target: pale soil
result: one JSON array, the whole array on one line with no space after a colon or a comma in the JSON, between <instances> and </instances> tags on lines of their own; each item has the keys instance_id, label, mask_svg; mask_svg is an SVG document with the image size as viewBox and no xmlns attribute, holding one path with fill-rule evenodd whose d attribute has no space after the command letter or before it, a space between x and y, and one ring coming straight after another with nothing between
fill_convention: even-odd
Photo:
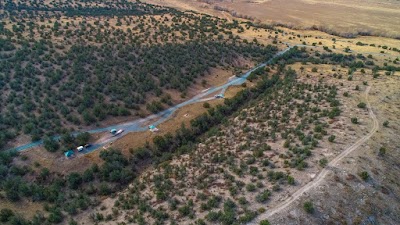
<instances>
[{"instance_id":1,"label":"pale soil","mask_svg":"<svg viewBox=\"0 0 400 225\"><path fill-rule=\"evenodd\" d=\"M313 26L321 27L328 31L334 31L342 34L360 32L367 32L372 34L393 37L400 37L400 2L392 0L383 2L375 0L365 1L347 1L343 0L335 1L309 0L287 0L249 1L245 0L231 1L218 1L214 0L204 1L189 0L191 1L177 0L149 0L150 3L169 6L189 10L196 10L201 12L210 13L223 18L226 17L225 12L214 10L214 6L219 6L237 14L241 16L246 15L264 23L279 23L302 28L309 28Z\"/></svg>"},{"instance_id":2,"label":"pale soil","mask_svg":"<svg viewBox=\"0 0 400 225\"><path fill-rule=\"evenodd\" d=\"M397 162L400 155L398 148L400 144L398 137L398 131L400 127L399 118L400 103L399 101L400 91L396 88L400 82L399 76L383 77L372 81L369 76L365 78L370 83L371 89L369 97L373 111L377 117L380 128L372 137L339 163L335 169L327 176L326 180L319 185L313 190L306 193L286 209L268 218L271 224L331 224L335 223L360 224L368 223L387 224L399 224L400 220L398 216L400 212L399 202L400 184L398 180L400 169ZM305 201L312 201L316 212L312 215L305 213L302 206ZM363 171L367 171L370 177L367 181L362 181L358 174ZM378 156L379 147L385 147L388 152L383 156ZM391 122L388 127L383 127L382 123L387 120ZM362 125L372 127L370 122ZM358 209L355 211L347 209Z\"/></svg>"},{"instance_id":3,"label":"pale soil","mask_svg":"<svg viewBox=\"0 0 400 225\"><path fill-rule=\"evenodd\" d=\"M43 212L43 205L39 203L35 202L27 201L21 201L16 203L14 202L9 202L8 200L0 198L0 202L1 202L0 206L0 210L4 208L13 210L13 211L17 212L21 215L22 215L26 218L32 218L38 211ZM45 215L48 213L44 214Z\"/></svg>"},{"instance_id":4,"label":"pale soil","mask_svg":"<svg viewBox=\"0 0 400 225\"><path fill-rule=\"evenodd\" d=\"M190 127L190 121L200 115L206 112L208 110L203 107L203 102L192 104L184 107L180 109L172 115L170 119L163 123L158 126L159 131L154 133L149 131L143 132L131 133L123 137L110 146L124 151L138 147L143 146L147 142L152 143L153 138L158 135L164 135L168 133L172 134L184 124L186 127ZM216 99L209 102L211 107L215 106L222 103L224 99Z\"/></svg>"},{"instance_id":5,"label":"pale soil","mask_svg":"<svg viewBox=\"0 0 400 225\"><path fill-rule=\"evenodd\" d=\"M315 189L317 187L323 182L326 177L331 171L337 169L335 168L341 160L354 151L371 138L379 129L379 125L375 115L371 109L370 103L368 99L368 95L371 87L367 87L365 93L365 100L367 104L369 115L373 121L373 125L369 133L358 140L354 144L347 148L337 156L328 163L327 167L320 171L318 175L313 179L305 185L292 194L281 203L275 207L271 207L271 208L267 213L260 215L254 223L261 220L270 218L270 217L282 212L288 208L292 204L303 195L308 192Z\"/></svg>"}]
</instances>

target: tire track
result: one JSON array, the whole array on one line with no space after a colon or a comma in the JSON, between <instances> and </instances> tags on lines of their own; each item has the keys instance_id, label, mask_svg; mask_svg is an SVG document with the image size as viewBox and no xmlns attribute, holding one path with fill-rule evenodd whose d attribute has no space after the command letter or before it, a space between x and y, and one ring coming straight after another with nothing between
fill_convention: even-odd
<instances>
[{"instance_id":1,"label":"tire track","mask_svg":"<svg viewBox=\"0 0 400 225\"><path fill-rule=\"evenodd\" d=\"M269 209L265 213L258 216L254 221L248 224L259 224L260 221L267 219L278 213L283 211L289 207L294 202L300 198L303 194L316 187L323 181L326 176L332 169L338 165L338 162L344 158L363 144L372 137L379 128L379 123L375 115L372 110L371 105L368 98L369 92L372 87L368 86L365 92L365 97L370 118L373 120L373 125L369 133L361 138L356 142L345 150L331 161L330 161L326 167L322 169L318 176L295 192L288 198L273 208Z\"/></svg>"}]
</instances>

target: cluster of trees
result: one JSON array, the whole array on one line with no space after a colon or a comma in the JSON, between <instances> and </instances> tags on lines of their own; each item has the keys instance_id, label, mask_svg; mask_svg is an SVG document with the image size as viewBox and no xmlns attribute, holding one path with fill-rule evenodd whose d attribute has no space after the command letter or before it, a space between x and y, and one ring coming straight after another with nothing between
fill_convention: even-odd
<instances>
[{"instance_id":1,"label":"cluster of trees","mask_svg":"<svg viewBox=\"0 0 400 225\"><path fill-rule=\"evenodd\" d=\"M200 141L208 145L209 141L217 143L213 137L223 134L217 127L221 124L230 125L229 118L246 106L253 105L269 96L275 97L275 93L284 87L293 85L295 75L290 71L285 74L286 79L281 79L280 75L266 76L264 67L261 72L257 73L261 75L255 88L244 90L231 99L226 99L223 105L211 108L206 113L191 121L191 128L182 127L174 134L154 137L153 144L133 151L136 159L148 159L152 158L154 162L160 163L161 167L156 173L152 175L151 181L137 181L130 190L129 194L120 197L115 205L124 210L139 210L142 216L148 213L157 223L175 219L172 213L167 213L168 217L160 217L156 207L147 208L151 203L139 194L149 186L159 202L168 202L170 211L178 211L181 216L194 220L197 213L198 207L184 204L174 198L175 194L182 195L179 187L186 188L187 182L193 182L186 177L194 175L186 173L191 170L185 165L171 165L164 161L173 159L173 156L190 152L197 148L195 144ZM192 171L203 171L194 179L194 183L190 183L190 188L198 188L199 193L198 197L201 211L209 211L204 219L200 218L195 221L202 225L205 221L232 224L235 220L243 223L250 222L258 213L247 208L247 199L236 200L224 199L219 196L209 196L202 194L201 190L207 190L217 178L215 173L219 170L219 166L226 168L223 173L223 178L229 187L230 194L236 197L243 192L243 186L250 192L254 193L254 202L265 203L273 193L265 188L261 182L246 185L230 173L235 173L240 177L250 176L261 179L265 177L261 173L267 167L273 168L273 164L268 162L263 156L263 150L272 150L266 146L259 146L261 155L254 150L254 156L243 161L227 149L223 151L214 151L210 145L205 149L207 153L197 152L191 152L191 165L196 164ZM290 185L294 184L294 178L282 172L270 170L268 174L269 180L282 185L286 183ZM141 221L141 216L131 216L130 221L137 222ZM205 133L208 138L205 140L201 138ZM279 190L279 185L275 185L274 191ZM316 91L324 88L315 87ZM223 209L218 210L223 202Z\"/></svg>"},{"instance_id":2,"label":"cluster of trees","mask_svg":"<svg viewBox=\"0 0 400 225\"><path fill-rule=\"evenodd\" d=\"M60 149L64 152L70 149L74 149L78 146L84 146L84 145L89 143L91 136L90 134L86 132L80 133L75 136L69 132L64 132L61 136L57 137L53 137L45 136L43 139L43 144L45 149L51 152L54 152Z\"/></svg>"},{"instance_id":3,"label":"cluster of trees","mask_svg":"<svg viewBox=\"0 0 400 225\"><path fill-rule=\"evenodd\" d=\"M44 13L47 14L52 13L58 15L63 14L67 16L116 16L135 15L158 14L164 13L173 9L170 9L154 5L144 4L139 1L132 2L123 0L119 0L110 2L106 2L98 0L92 1L86 1L82 0L74 1L69 0L65 1L38 2L31 0L32 1L17 2L13 0L7 0L1 8L12 15L20 15L21 11L24 12L40 14Z\"/></svg>"},{"instance_id":4,"label":"cluster of trees","mask_svg":"<svg viewBox=\"0 0 400 225\"><path fill-rule=\"evenodd\" d=\"M131 159L127 159L120 151L114 150L100 152L100 157L105 162L100 166L95 164L84 172L82 174L74 172L64 176L53 173L46 168L41 168L36 171L26 166L19 166L12 164L13 160L18 154L14 152L0 152L0 186L5 198L14 202L24 199L30 199L30 201L43 202L50 204L44 208L50 215L46 217L41 214L37 214L29 224L44 224L45 221L56 224L64 220L65 214L74 215L80 211L96 205L96 196L107 195L119 190L133 180L136 175L136 167L132 164ZM0 212L0 221L15 224L14 221L22 221L17 224L28 224L28 222L16 212L9 213L8 210ZM29 175L35 177L35 182L26 182L24 177Z\"/></svg>"},{"instance_id":5,"label":"cluster of trees","mask_svg":"<svg viewBox=\"0 0 400 225\"><path fill-rule=\"evenodd\" d=\"M138 165L143 166L150 163L161 163L167 174L172 174L176 177L184 178L187 174L183 169L168 169L164 162L171 159L175 155L189 152L194 149L196 143L208 132L210 136L221 133L212 128L224 123L228 124L228 118L233 115L237 115L238 110L261 100L267 105L277 107L271 110L261 110L256 113L267 112L264 119L268 120L268 127L273 128L261 134L265 137L274 139L279 132L285 140L292 140L296 137L305 146L286 145L290 152L282 156L287 159L290 166L301 168L307 165L303 162L321 138L326 135L325 124L320 122L318 118L330 116L330 111L326 109L322 110L311 106L321 102L327 102L336 115L341 112L338 108L338 103L335 99L336 91L334 86L295 84L295 74L293 70L285 70L285 63L292 61L293 57L303 57L304 52L296 48L276 60L278 73L272 76L259 76L256 87L244 90L237 94L234 98L225 100L224 104L208 110L208 112L191 121L191 127L187 128L183 126L174 135L156 136L153 141L153 145L148 145L132 151L132 156L128 158L115 150L101 152L100 156L105 162L100 166L94 165L83 173L72 173L65 177L52 173L43 167L38 174L28 167L20 167L12 164L12 160L16 153L0 153L0 186L9 200L16 201L22 198L28 198L35 201L45 201L52 205L46 209L50 216L37 215L34 220L42 222L47 221L57 223L64 219L66 213L73 215L80 210L84 210L92 205L96 204L96 196L109 194L123 187L135 178ZM214 154L212 158L216 163L227 162L231 170L239 175L249 174L254 177L263 178L260 170L255 165L260 164L261 168L274 168L273 164L263 158L263 151L272 150L267 146L259 146L254 149L253 155L238 163L232 154ZM133 186L129 196L120 198L115 205L124 209L131 209L137 207L142 213L133 215L131 219L139 223L144 220L143 213L148 213L158 221L163 221L170 217L166 213L152 207L146 199L141 198L140 193L147 185L142 183ZM167 176L153 176L153 181L158 201L169 201L170 207L177 210L181 216L194 217L194 204L190 202L183 204L176 200L170 198L171 192L178 192L173 187ZM236 215L236 204L243 205L246 210L247 199L243 199L233 204L228 199L223 210L211 214L205 219L228 223L234 219L247 222L256 217L257 211L245 210L241 216ZM295 183L293 177L278 171L269 171L267 175L271 182L277 182L273 190L279 190L279 185L286 183L290 185ZM295 129L282 129L278 122L286 123L291 117L289 111L283 109L283 104L292 107L298 107L293 112L303 119ZM245 184L235 179L228 173L224 173L225 179L229 180L231 185L229 190L232 195L238 194ZM262 183L257 183L255 200L266 202L271 192L263 188ZM204 174L198 177L198 186L206 189L214 179ZM24 182L24 176L29 173L34 176L37 182L31 184ZM64 143L72 143L71 135L67 134L61 138ZM250 135L253 140L258 138L251 128L245 128ZM269 113L278 109L282 111L282 116L278 117ZM312 126L315 133L311 136L303 132ZM210 199L206 206L213 208L216 200ZM276 49L268 46L269 50L267 56L271 57ZM290 104L293 98L300 100L304 104ZM245 151L251 145L245 145L238 150ZM103 220L104 216L93 216L97 220ZM277 96L283 93L291 93L281 97ZM7 219L20 217L11 215Z\"/></svg>"},{"instance_id":6,"label":"cluster of trees","mask_svg":"<svg viewBox=\"0 0 400 225\"><path fill-rule=\"evenodd\" d=\"M241 24L194 13L186 13L138 2L115 1L111 2L84 1L74 4L70 1L57 2L41 5L34 1L18 4L10 0L3 5L8 20L0 23L0 90L1 96L0 113L0 148L9 140L22 133L29 135L36 141L46 135L50 136L66 132L65 127L79 128L84 125L99 125L108 118L135 115L143 115L148 111L155 113L174 103L172 99L164 99L164 89L174 89L180 91L184 97L189 86L209 73L210 68L221 66L232 66L237 58L243 57L260 62L268 58L275 52L276 48L242 40L238 36L234 36L232 31L242 29ZM71 18L62 21L60 15L67 15L82 13L82 21ZM25 12L37 12L27 18ZM154 102L147 102L148 96L153 96ZM119 17L99 17L105 14ZM161 18L155 19L154 14L159 14ZM6 23L12 24L12 28L7 28Z\"/></svg>"},{"instance_id":7,"label":"cluster of trees","mask_svg":"<svg viewBox=\"0 0 400 225\"><path fill-rule=\"evenodd\" d=\"M193 122L194 127L191 129L183 128L177 132L176 140L170 139L170 135L155 138L154 143L154 150L150 146L134 151L132 157L128 159L117 150L103 151L99 155L105 162L100 166L94 165L82 174L78 173L72 173L64 177L52 173L45 168L41 169L39 174L36 175L36 182L32 183L26 183L23 177L29 173L34 173L30 167L19 167L12 164L13 158L17 154L12 152L0 152L0 160L1 164L0 169L1 181L0 186L9 200L13 201L17 201L23 198L29 198L34 201L44 201L52 204L52 207L48 208L49 213L49 217L38 216L40 222L47 221L58 223L64 219L62 210L72 215L76 214L80 210L84 210L95 203L92 196L107 195L121 188L135 178L136 164L133 163L139 160L145 161L151 157L158 157L163 160L165 154L174 152L174 149L164 145L167 142L173 143L174 147L182 149L188 143L196 140L197 137L208 130L205 126L212 126L219 123L217 117L213 119L205 114L204 117ZM257 90L244 92L237 98L227 101L225 105L218 109L220 114L227 109L226 116L231 113L252 96L262 93L261 87L268 88L279 80L277 75L271 80L267 80L261 83ZM76 140L71 136L65 134L61 139L65 142ZM83 139L78 136L78 140ZM167 187L163 185L159 187Z\"/></svg>"}]
</instances>

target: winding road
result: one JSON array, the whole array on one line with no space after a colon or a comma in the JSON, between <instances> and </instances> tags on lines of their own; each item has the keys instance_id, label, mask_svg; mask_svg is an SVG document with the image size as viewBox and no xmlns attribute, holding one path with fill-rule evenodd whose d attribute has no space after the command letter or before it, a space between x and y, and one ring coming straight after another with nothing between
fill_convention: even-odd
<instances>
[{"instance_id":1,"label":"winding road","mask_svg":"<svg viewBox=\"0 0 400 225\"><path fill-rule=\"evenodd\" d=\"M285 49L277 53L270 59L266 62L260 64L254 67L241 76L239 77L232 77L224 84L216 87L212 87L203 91L199 94L188 100L156 114L154 114L142 119L138 119L128 122L124 123L96 129L85 131L92 134L110 131L112 129L117 129L115 130L123 129L124 132L116 136L109 134L99 140L88 148L79 153L81 154L86 154L96 150L103 146L116 140L131 132L139 132L148 130L147 123L153 121L152 124L156 126L164 122L175 112L180 108L187 105L191 104L211 100L215 98L204 98L214 93L217 94L224 94L228 87L235 85L240 85L245 82L248 76L254 71L259 68L271 63L274 59L282 55L297 45L294 46L289 46ZM43 140L33 142L10 149L8 150L21 151L25 151L39 146L43 144ZM61 136L55 136L54 139L59 140ZM84 131L73 133L73 135L77 135L79 133Z\"/></svg>"},{"instance_id":2,"label":"winding road","mask_svg":"<svg viewBox=\"0 0 400 225\"><path fill-rule=\"evenodd\" d=\"M365 100L366 100L370 118L373 120L373 125L369 133L361 138L356 142L346 149L332 160L329 163L324 169L322 169L318 176L304 186L299 189L295 192L288 198L276 206L272 208L267 210L264 214L259 215L256 219L248 224L259 224L261 220L268 219L274 215L283 211L289 208L291 204L297 200L306 192L307 192L321 184L321 183L327 175L334 167L338 166L338 162L355 150L363 144L372 137L379 128L379 123L371 107L368 97L369 92L372 87L368 86L365 92Z\"/></svg>"}]
</instances>

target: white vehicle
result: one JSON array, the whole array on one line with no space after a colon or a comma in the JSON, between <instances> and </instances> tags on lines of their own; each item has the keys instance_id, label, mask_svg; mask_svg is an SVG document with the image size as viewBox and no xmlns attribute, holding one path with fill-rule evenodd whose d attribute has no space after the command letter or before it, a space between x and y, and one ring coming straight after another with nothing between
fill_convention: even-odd
<instances>
[{"instance_id":1,"label":"white vehicle","mask_svg":"<svg viewBox=\"0 0 400 225\"><path fill-rule=\"evenodd\" d=\"M121 134L121 133L125 130L121 129L119 130L114 134L117 135Z\"/></svg>"},{"instance_id":2,"label":"white vehicle","mask_svg":"<svg viewBox=\"0 0 400 225\"><path fill-rule=\"evenodd\" d=\"M78 152L82 151L84 148L83 146L78 146L80 147L77 147Z\"/></svg>"}]
</instances>

